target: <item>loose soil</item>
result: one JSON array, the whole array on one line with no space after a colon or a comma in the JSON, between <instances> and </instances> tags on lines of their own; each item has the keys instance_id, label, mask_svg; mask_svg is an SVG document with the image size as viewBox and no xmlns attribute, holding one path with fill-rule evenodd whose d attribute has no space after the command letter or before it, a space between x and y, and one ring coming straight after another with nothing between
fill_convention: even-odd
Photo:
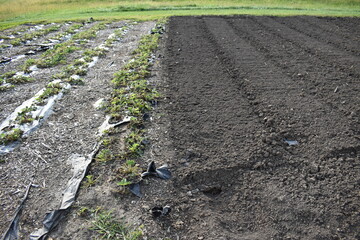
<instances>
[{"instance_id":1,"label":"loose soil","mask_svg":"<svg viewBox=\"0 0 360 240\"><path fill-rule=\"evenodd\" d=\"M137 226L143 224L145 239L264 239L360 239L360 113L359 100L360 78L359 18L282 17L259 17L249 16L223 17L174 17L170 20L149 81L163 94L159 104L151 114L146 127L150 143L141 159L136 159L144 169L150 161L155 161L157 165L168 164L174 177L167 181L151 177L141 184L142 198L117 192L114 171L119 166L116 161L104 164L93 164L89 172L98 179L94 186L81 189L75 206L52 234L52 239L91 239L97 235L89 229L91 216L78 216L79 207L111 209L116 218L124 218ZM67 179L71 178L66 160L71 153L90 152L96 140L93 134L86 134L90 130L94 132L101 122L89 109L97 97L90 98L97 90L102 93L97 95L110 94L98 84L83 87L89 94L81 95L82 87L59 103L53 116L15 152L6 157L8 162L1 164L1 205L6 217L1 217L1 223L7 223L25 189L23 185L35 179L43 187L32 190L21 225L24 236L38 226L47 209L57 207ZM150 211L151 207L170 205L172 210L168 217L152 218ZM296 140L299 144L290 146L284 140ZM111 60L118 57L115 52Z\"/></svg>"}]
</instances>

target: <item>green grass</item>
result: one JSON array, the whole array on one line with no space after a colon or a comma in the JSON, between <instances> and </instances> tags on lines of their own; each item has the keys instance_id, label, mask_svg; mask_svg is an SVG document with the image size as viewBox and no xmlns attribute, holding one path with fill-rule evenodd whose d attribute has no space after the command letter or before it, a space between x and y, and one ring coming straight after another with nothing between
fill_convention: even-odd
<instances>
[{"instance_id":1,"label":"green grass","mask_svg":"<svg viewBox=\"0 0 360 240\"><path fill-rule=\"evenodd\" d=\"M124 240L136 240L141 238L143 234L140 227L136 228L130 225L123 220L117 220L111 212L101 211L96 211L94 218L91 222L92 226L90 229L98 233L100 239Z\"/></svg>"},{"instance_id":2,"label":"green grass","mask_svg":"<svg viewBox=\"0 0 360 240\"><path fill-rule=\"evenodd\" d=\"M138 19L147 20L176 15L217 15L242 14L265 15L310 15L333 16L360 16L360 0L251 0L226 0L222 1L212 0L173 0L169 1L159 0L111 0L107 1L99 0L60 0L56 1L50 0L0 0L0 29L27 22L75 20L85 20L91 17L97 19Z\"/></svg>"}]
</instances>

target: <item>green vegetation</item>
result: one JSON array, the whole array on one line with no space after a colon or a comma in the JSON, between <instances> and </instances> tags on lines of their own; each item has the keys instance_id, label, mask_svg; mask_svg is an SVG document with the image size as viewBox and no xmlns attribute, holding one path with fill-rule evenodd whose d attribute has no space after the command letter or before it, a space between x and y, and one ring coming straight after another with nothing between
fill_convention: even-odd
<instances>
[{"instance_id":1,"label":"green vegetation","mask_svg":"<svg viewBox=\"0 0 360 240\"><path fill-rule=\"evenodd\" d=\"M33 78L22 75L16 75L8 79L5 80L9 83L17 84L31 82L35 80Z\"/></svg>"},{"instance_id":2,"label":"green vegetation","mask_svg":"<svg viewBox=\"0 0 360 240\"><path fill-rule=\"evenodd\" d=\"M63 85L62 87L61 83L49 83L46 87L42 94L35 99L39 102L38 103L40 104L44 103L45 100L51 96L55 95L59 93L63 90Z\"/></svg>"},{"instance_id":3,"label":"green vegetation","mask_svg":"<svg viewBox=\"0 0 360 240\"><path fill-rule=\"evenodd\" d=\"M65 63L66 57L69 54L79 49L79 47L73 46L72 47L73 42L72 41L69 41L55 45L53 49L47 51L43 54L41 58L36 61L36 65L41 68L46 68L56 66L56 65Z\"/></svg>"},{"instance_id":4,"label":"green vegetation","mask_svg":"<svg viewBox=\"0 0 360 240\"><path fill-rule=\"evenodd\" d=\"M24 35L19 38L17 38L11 41L10 43L15 46L22 45L20 44L27 42L25 41L31 40L40 36L43 36L51 32L57 31L61 26L60 25L56 25L45 29L41 29L33 32L24 34Z\"/></svg>"},{"instance_id":5,"label":"green vegetation","mask_svg":"<svg viewBox=\"0 0 360 240\"><path fill-rule=\"evenodd\" d=\"M21 68L23 72L24 70L24 73L29 73L32 71L29 68L34 65L36 64L36 60L31 58L29 59L27 59L22 67Z\"/></svg>"},{"instance_id":6,"label":"green vegetation","mask_svg":"<svg viewBox=\"0 0 360 240\"><path fill-rule=\"evenodd\" d=\"M8 144L8 143L16 141L20 139L23 133L23 131L17 128L15 128L11 130L0 134L0 144Z\"/></svg>"},{"instance_id":7,"label":"green vegetation","mask_svg":"<svg viewBox=\"0 0 360 240\"><path fill-rule=\"evenodd\" d=\"M94 216L94 220L91 221L92 225L90 229L95 231L99 234L101 239L124 240L135 240L140 239L143 234L140 226L139 228L135 228L126 223L123 219L119 222L110 212L102 211L97 211Z\"/></svg>"},{"instance_id":8,"label":"green vegetation","mask_svg":"<svg viewBox=\"0 0 360 240\"><path fill-rule=\"evenodd\" d=\"M83 187L87 188L93 186L96 182L96 180L93 175L87 175L86 178L85 182L83 182Z\"/></svg>"},{"instance_id":9,"label":"green vegetation","mask_svg":"<svg viewBox=\"0 0 360 240\"><path fill-rule=\"evenodd\" d=\"M18 124L22 124L29 123L33 122L35 120L32 116L31 112L36 110L36 108L35 106L31 106L23 109L18 113L18 115L15 120Z\"/></svg>"},{"instance_id":10,"label":"green vegetation","mask_svg":"<svg viewBox=\"0 0 360 240\"><path fill-rule=\"evenodd\" d=\"M97 31L98 31L105 28L106 24L107 23L102 22L97 24L91 28L85 31L80 32L75 34L73 37L74 40L88 40L96 37L96 35Z\"/></svg>"},{"instance_id":11,"label":"green vegetation","mask_svg":"<svg viewBox=\"0 0 360 240\"><path fill-rule=\"evenodd\" d=\"M360 5L359 0L300 0L296 1L290 0L226 0L222 1L214 0L173 0L169 1L161 0L125 0L117 1L113 0L109 1L97 0L78 0L74 1L66 0L17 0L7 1L3 0L0 6L0 30L9 27L26 22L53 21L76 20L85 20L91 17L97 19L131 19L150 20L176 15L225 15L242 14L265 15L299 15L344 16L360 16Z\"/></svg>"},{"instance_id":12,"label":"green vegetation","mask_svg":"<svg viewBox=\"0 0 360 240\"><path fill-rule=\"evenodd\" d=\"M96 155L95 160L99 162L106 162L110 161L114 159L114 155L112 154L111 150L107 149L103 149Z\"/></svg>"}]
</instances>

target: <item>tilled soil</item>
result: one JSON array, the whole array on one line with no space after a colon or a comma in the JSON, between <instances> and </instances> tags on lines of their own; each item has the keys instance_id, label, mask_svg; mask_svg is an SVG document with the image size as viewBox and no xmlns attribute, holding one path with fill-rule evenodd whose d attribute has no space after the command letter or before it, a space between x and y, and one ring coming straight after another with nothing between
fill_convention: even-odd
<instances>
[{"instance_id":1,"label":"tilled soil","mask_svg":"<svg viewBox=\"0 0 360 240\"><path fill-rule=\"evenodd\" d=\"M171 166L174 178L165 184L152 186L140 204L145 209L149 206L170 204L173 208L170 216L154 220L146 216L146 211L140 211L151 237L167 236L173 239L360 239L360 182L359 101L360 77L359 32L353 27L360 23L358 18L278 17L262 17L240 16L236 17L175 17L170 20L162 63L163 91L167 99L161 107L167 115L155 121L154 126L169 127L161 133L170 137L171 145L148 157L163 159ZM298 144L290 146L285 140L296 140ZM162 138L153 133L153 139ZM152 153L158 148L153 146Z\"/></svg>"}]
</instances>

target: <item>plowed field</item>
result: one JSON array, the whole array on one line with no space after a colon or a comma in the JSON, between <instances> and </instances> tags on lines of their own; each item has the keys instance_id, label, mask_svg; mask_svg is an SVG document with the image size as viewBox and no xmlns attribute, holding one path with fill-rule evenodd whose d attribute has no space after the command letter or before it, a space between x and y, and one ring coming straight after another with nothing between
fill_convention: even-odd
<instances>
[{"instance_id":1,"label":"plowed field","mask_svg":"<svg viewBox=\"0 0 360 240\"><path fill-rule=\"evenodd\" d=\"M360 144L359 139L360 91L360 36L359 19L343 18L289 17L283 18L242 16L238 17L177 17L171 19L163 64L169 102L166 107L170 122L169 134L175 151L175 159L170 160L177 177L173 180L174 188L167 200L174 205L181 220L176 226L182 230L176 231L180 239L359 239L360 225ZM298 141L289 144L285 140Z\"/></svg>"}]
</instances>

